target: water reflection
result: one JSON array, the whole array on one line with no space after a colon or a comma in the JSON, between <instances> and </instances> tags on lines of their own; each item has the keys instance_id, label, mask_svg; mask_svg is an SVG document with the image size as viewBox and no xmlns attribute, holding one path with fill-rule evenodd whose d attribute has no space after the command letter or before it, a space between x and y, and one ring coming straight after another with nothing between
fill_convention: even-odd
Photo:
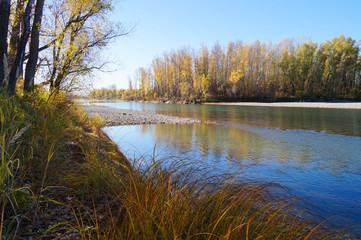
<instances>
[{"instance_id":1,"label":"water reflection","mask_svg":"<svg viewBox=\"0 0 361 240\"><path fill-rule=\"evenodd\" d=\"M167 156L181 156L201 161L207 164L225 168L230 165L236 168L242 165L255 165L244 173L256 178L273 181L290 188L299 196L305 197L310 199L325 212L325 217L348 212L356 212L355 214L347 216L355 222L361 223L361 213L358 212L361 206L361 163L360 159L361 153L361 138L357 137L323 133L301 130L285 130L261 128L236 124L219 125L200 124L196 125L154 125L111 127L105 129L109 136L117 142L122 150L129 153L130 149L137 149L142 153L153 154L153 146L157 145L157 153L158 157Z\"/></svg>"},{"instance_id":2,"label":"water reflection","mask_svg":"<svg viewBox=\"0 0 361 240\"><path fill-rule=\"evenodd\" d=\"M98 103L102 105L126 109L131 109L147 111L153 111L164 114L185 117L191 117L204 120L240 124L246 124L250 126L265 128L290 129L294 129L311 130L319 132L335 133L352 136L361 136L361 110L329 109L286 108L268 107L225 106L207 105L191 105L169 104L137 103L133 102L118 102L114 103Z\"/></svg>"},{"instance_id":3,"label":"water reflection","mask_svg":"<svg viewBox=\"0 0 361 240\"><path fill-rule=\"evenodd\" d=\"M351 213L344 216L353 222L361 224L361 118L361 110L296 109L251 107L192 106L181 105L122 103L121 108L130 108L186 117L194 117L205 120L217 121L221 124L169 125L153 125L110 127L105 129L108 134L120 147L123 152L130 157L137 157L146 153L152 156L155 145L157 158L161 158L165 156L179 156L220 168L227 168L231 165L234 169L246 165L254 166L243 173L253 178L263 179L278 183L289 188L298 196L305 197L322 209L324 218L338 214ZM338 222L341 226L346 226L350 223L343 219Z\"/></svg>"},{"instance_id":4,"label":"water reflection","mask_svg":"<svg viewBox=\"0 0 361 240\"><path fill-rule=\"evenodd\" d=\"M234 159L238 162L251 161L290 167L306 170L323 171L333 175L351 174L361 174L361 138L357 137L338 135L302 130L285 130L261 128L235 124L225 125L195 124L197 125L142 125L142 134L154 136L154 143L173 149L180 153L197 150L204 156L212 156L213 159L221 160L225 158L230 159Z\"/></svg>"}]
</instances>

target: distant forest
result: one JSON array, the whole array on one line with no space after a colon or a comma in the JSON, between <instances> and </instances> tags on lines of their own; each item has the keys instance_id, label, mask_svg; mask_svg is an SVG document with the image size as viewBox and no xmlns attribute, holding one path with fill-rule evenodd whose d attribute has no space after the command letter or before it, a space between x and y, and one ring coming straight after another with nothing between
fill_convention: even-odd
<instances>
[{"instance_id":1,"label":"distant forest","mask_svg":"<svg viewBox=\"0 0 361 240\"><path fill-rule=\"evenodd\" d=\"M227 47L223 47L216 43L210 51L205 45L196 51L189 48L182 48L176 51L166 52L161 56L154 58L149 68L139 68L133 81L129 80L129 90L118 91L118 97L126 99L161 99L214 100L299 100L339 100L343 99L354 100L361 100L361 60L359 42L342 35L335 39L319 44L311 41L300 43L286 39L276 44L267 43L256 41L246 44L241 41L230 42ZM96 98L106 97L109 91L94 90L90 95Z\"/></svg>"}]
</instances>

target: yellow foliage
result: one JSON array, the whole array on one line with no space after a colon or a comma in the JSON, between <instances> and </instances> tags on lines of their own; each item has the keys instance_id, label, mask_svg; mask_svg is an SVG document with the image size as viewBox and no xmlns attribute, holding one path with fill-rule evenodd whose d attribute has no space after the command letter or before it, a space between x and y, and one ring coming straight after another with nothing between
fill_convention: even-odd
<instances>
[{"instance_id":1,"label":"yellow foliage","mask_svg":"<svg viewBox=\"0 0 361 240\"><path fill-rule=\"evenodd\" d=\"M182 97L188 98L190 93L190 86L188 82L181 82L180 84L180 88Z\"/></svg>"},{"instance_id":2,"label":"yellow foliage","mask_svg":"<svg viewBox=\"0 0 361 240\"><path fill-rule=\"evenodd\" d=\"M240 69L236 70L233 70L229 79L229 83L230 82L232 86L234 86L238 85L240 81L244 76L244 74L242 70Z\"/></svg>"},{"instance_id":3,"label":"yellow foliage","mask_svg":"<svg viewBox=\"0 0 361 240\"><path fill-rule=\"evenodd\" d=\"M209 92L211 85L211 83L208 77L204 76L206 75L204 74L203 73L201 82L202 90L203 94L205 95Z\"/></svg>"}]
</instances>

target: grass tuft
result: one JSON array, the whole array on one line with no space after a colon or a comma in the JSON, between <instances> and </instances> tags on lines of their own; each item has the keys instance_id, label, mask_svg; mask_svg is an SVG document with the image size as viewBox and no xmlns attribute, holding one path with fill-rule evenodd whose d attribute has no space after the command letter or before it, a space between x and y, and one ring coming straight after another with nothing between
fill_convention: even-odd
<instances>
[{"instance_id":1,"label":"grass tuft","mask_svg":"<svg viewBox=\"0 0 361 240\"><path fill-rule=\"evenodd\" d=\"M331 238L336 236L324 231L318 226L314 225L312 221L300 218L299 210L295 201L284 198L275 198L272 194L273 185L265 184L248 183L243 181L241 176L237 174L231 176L223 175L217 176L199 172L198 168L180 161L174 161L171 163L155 162L145 170L129 172L129 182L116 189L112 199L112 205L105 221L107 228L101 228L104 239L302 239L308 236L314 238Z\"/></svg>"},{"instance_id":2,"label":"grass tuft","mask_svg":"<svg viewBox=\"0 0 361 240\"><path fill-rule=\"evenodd\" d=\"M62 94L50 96L47 92L40 91L33 94L9 98L0 94L0 152L1 156L0 177L0 203L1 215L0 236L4 239L25 239L31 237L41 239L283 239L333 239L339 237L335 231L327 230L312 219L303 217L304 211L293 198L281 196L282 189L273 185L247 181L242 178L241 172L236 174L216 174L193 163L171 159L160 161L153 159L149 161L150 165L138 164L131 164L101 129L104 125L104 121L98 117L90 117L77 105Z\"/></svg>"}]
</instances>

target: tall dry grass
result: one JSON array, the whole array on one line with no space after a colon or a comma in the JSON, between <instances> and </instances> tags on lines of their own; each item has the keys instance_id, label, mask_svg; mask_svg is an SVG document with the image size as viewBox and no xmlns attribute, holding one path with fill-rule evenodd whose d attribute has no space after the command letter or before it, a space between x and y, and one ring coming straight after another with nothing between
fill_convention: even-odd
<instances>
[{"instance_id":1,"label":"tall dry grass","mask_svg":"<svg viewBox=\"0 0 361 240\"><path fill-rule=\"evenodd\" d=\"M151 160L149 165L131 165L117 147L100 129L104 123L99 117L91 118L63 95L50 96L45 92L40 91L33 94L7 99L0 95L0 144L1 156L0 179L1 233L2 239L25 239L30 237L41 239L282 239L332 239L340 237L333 231L322 229L314 219L303 217L305 212L292 197L279 195L282 189L271 184L244 181L241 173L233 174L217 174L200 168L194 163L171 159L163 161Z\"/></svg>"},{"instance_id":2,"label":"tall dry grass","mask_svg":"<svg viewBox=\"0 0 361 240\"><path fill-rule=\"evenodd\" d=\"M75 137L87 127L99 129L103 121L90 122L87 116L71 101L61 94L53 97L43 90L30 95L23 95L7 98L4 94L0 94L0 149L1 155L0 178L0 194L1 216L0 236L5 239L14 239L28 235L39 236L60 223L56 221L47 221L45 216L51 212L50 205L64 205L66 197L79 191L67 186L67 174L74 165L74 161L69 154L68 145L74 145Z\"/></svg>"},{"instance_id":3,"label":"tall dry grass","mask_svg":"<svg viewBox=\"0 0 361 240\"><path fill-rule=\"evenodd\" d=\"M107 196L100 212L96 206L83 210L89 212L85 218L75 211L73 215L77 216L78 229L83 239L336 239L340 236L334 231L326 230L307 214L308 218L302 218L306 213L297 203L297 201L288 197L280 197L281 189L273 184L267 184L244 182L241 175L237 174L213 175L198 168L190 162L186 164L182 161L173 160L171 163L159 162L154 161L148 168L137 171L129 169L127 181L120 177L117 184L109 186L113 193ZM278 196L273 194L276 189ZM87 221L90 225L83 224Z\"/></svg>"}]
</instances>

